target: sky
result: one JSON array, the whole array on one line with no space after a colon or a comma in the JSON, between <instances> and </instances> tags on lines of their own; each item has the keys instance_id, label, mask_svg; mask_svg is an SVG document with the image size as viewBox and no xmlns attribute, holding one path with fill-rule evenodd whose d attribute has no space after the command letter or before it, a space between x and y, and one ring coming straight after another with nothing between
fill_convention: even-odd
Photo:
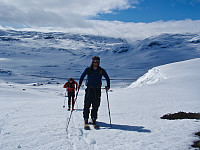
<instances>
[{"instance_id":1,"label":"sky","mask_svg":"<svg viewBox=\"0 0 200 150\"><path fill-rule=\"evenodd\" d=\"M62 30L68 32L75 32L93 34L98 34L107 36L128 37L132 35L139 34L138 31L142 32L142 37L157 34L169 32L200 32L200 0L108 0L43 0L0 0L0 27L3 28L9 28L8 27L20 29L21 28L30 28L34 29L43 28L51 28L51 30Z\"/></svg>"},{"instance_id":2,"label":"sky","mask_svg":"<svg viewBox=\"0 0 200 150\"><path fill-rule=\"evenodd\" d=\"M102 14L98 15L95 19L106 20L114 21L115 20L126 22L154 22L160 20L166 21L173 20L186 20L184 19L200 20L200 0L144 0L139 2L135 7L122 10L117 10L112 13L108 14Z\"/></svg>"}]
</instances>

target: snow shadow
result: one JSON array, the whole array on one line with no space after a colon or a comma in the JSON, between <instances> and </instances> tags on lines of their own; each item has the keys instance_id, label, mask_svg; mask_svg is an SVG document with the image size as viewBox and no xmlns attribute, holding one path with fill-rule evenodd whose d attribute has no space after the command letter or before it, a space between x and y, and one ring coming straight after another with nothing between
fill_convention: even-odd
<instances>
[{"instance_id":1,"label":"snow shadow","mask_svg":"<svg viewBox=\"0 0 200 150\"><path fill-rule=\"evenodd\" d=\"M75 107L74 111L83 111L83 109L76 109Z\"/></svg>"},{"instance_id":2,"label":"snow shadow","mask_svg":"<svg viewBox=\"0 0 200 150\"><path fill-rule=\"evenodd\" d=\"M74 111L83 111L83 109L76 109L75 107ZM90 111L92 110L91 108Z\"/></svg>"},{"instance_id":3,"label":"snow shadow","mask_svg":"<svg viewBox=\"0 0 200 150\"><path fill-rule=\"evenodd\" d=\"M151 133L151 130L146 129L142 126L136 126L124 125L116 124L112 124L112 127L110 126L111 125L104 122L98 122L98 123L100 126L101 127L112 129L114 129L126 131L133 131L140 132Z\"/></svg>"}]
</instances>

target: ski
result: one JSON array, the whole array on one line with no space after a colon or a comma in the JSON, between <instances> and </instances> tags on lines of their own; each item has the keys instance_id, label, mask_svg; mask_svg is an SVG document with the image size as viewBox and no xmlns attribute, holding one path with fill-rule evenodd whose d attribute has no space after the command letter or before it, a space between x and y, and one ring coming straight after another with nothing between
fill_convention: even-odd
<instances>
[{"instance_id":1,"label":"ski","mask_svg":"<svg viewBox=\"0 0 200 150\"><path fill-rule=\"evenodd\" d=\"M96 120L94 125L92 118L91 121L88 123L91 125L93 125L94 129L99 130L100 128L100 127L96 122Z\"/></svg>"},{"instance_id":2,"label":"ski","mask_svg":"<svg viewBox=\"0 0 200 150\"><path fill-rule=\"evenodd\" d=\"M99 130L100 128L101 127L97 124L92 126L95 128L93 129Z\"/></svg>"},{"instance_id":3,"label":"ski","mask_svg":"<svg viewBox=\"0 0 200 150\"><path fill-rule=\"evenodd\" d=\"M90 128L89 124L85 124L84 127L85 130L90 130Z\"/></svg>"},{"instance_id":4,"label":"ski","mask_svg":"<svg viewBox=\"0 0 200 150\"><path fill-rule=\"evenodd\" d=\"M99 130L100 130L100 126L98 125L93 125L94 129ZM88 125L87 125L83 127L85 128L83 129L87 130L91 130L90 126Z\"/></svg>"}]
</instances>

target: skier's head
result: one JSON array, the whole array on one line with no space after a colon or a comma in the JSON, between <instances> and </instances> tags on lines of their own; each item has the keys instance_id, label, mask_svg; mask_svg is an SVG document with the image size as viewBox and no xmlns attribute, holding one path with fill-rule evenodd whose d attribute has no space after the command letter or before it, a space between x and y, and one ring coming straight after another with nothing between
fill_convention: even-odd
<instances>
[{"instance_id":1,"label":"skier's head","mask_svg":"<svg viewBox=\"0 0 200 150\"><path fill-rule=\"evenodd\" d=\"M92 68L93 67L99 67L100 62L100 58L97 56L93 56L92 59L92 63L90 67Z\"/></svg>"},{"instance_id":2,"label":"skier's head","mask_svg":"<svg viewBox=\"0 0 200 150\"><path fill-rule=\"evenodd\" d=\"M74 80L73 78L69 78L68 80L71 84Z\"/></svg>"},{"instance_id":3,"label":"skier's head","mask_svg":"<svg viewBox=\"0 0 200 150\"><path fill-rule=\"evenodd\" d=\"M100 62L100 58L97 56L93 56L92 59L93 63L95 61Z\"/></svg>"}]
</instances>

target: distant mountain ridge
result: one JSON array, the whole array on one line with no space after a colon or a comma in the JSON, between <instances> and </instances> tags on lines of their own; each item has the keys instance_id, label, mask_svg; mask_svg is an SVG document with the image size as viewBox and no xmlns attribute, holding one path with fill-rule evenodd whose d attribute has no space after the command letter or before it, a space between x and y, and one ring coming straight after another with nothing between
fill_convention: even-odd
<instances>
[{"instance_id":1,"label":"distant mountain ridge","mask_svg":"<svg viewBox=\"0 0 200 150\"><path fill-rule=\"evenodd\" d=\"M0 68L4 74L0 72L0 76L5 78L5 72L9 72L9 77L16 81L25 82L23 79L23 75L29 76L33 78L33 76L53 77L62 78L74 77L78 78L85 68L90 65L92 56L96 55L101 57L101 66L104 67L112 78L138 78L152 68L161 65L200 57L200 34L164 34L157 36L147 38L139 41L129 42L125 39L109 37L79 34L56 32L42 32L26 31L4 30L0 30L0 58L1 64Z\"/></svg>"}]
</instances>

